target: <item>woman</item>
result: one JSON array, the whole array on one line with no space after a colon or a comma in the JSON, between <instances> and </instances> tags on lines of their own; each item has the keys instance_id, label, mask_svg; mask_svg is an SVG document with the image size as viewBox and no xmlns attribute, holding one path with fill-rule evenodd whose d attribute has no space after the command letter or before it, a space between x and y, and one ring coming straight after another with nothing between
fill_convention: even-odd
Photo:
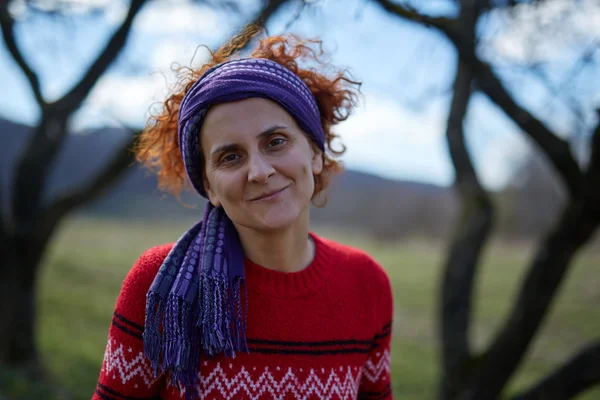
<instances>
[{"instance_id":1,"label":"woman","mask_svg":"<svg viewBox=\"0 0 600 400\"><path fill-rule=\"evenodd\" d=\"M176 243L152 248L139 258L124 281L115 309L99 380L93 399L155 398L172 399L247 399L391 399L390 364L390 342L393 302L390 282L384 270L368 254L321 237L309 231L309 205L321 196L330 176L342 168L335 156L342 154L331 149L333 125L347 118L355 100L358 84L339 71L330 78L315 69L299 68L298 63L304 60L325 69L313 47L319 42L306 42L292 36L278 36L262 39L248 58L235 57L236 51L250 41L257 31L249 29L211 56L212 60L197 71L186 68L187 75L143 133L138 148L138 159L157 172L161 187L177 194L187 183L208 200L203 219L181 237Z\"/></svg>"}]
</instances>

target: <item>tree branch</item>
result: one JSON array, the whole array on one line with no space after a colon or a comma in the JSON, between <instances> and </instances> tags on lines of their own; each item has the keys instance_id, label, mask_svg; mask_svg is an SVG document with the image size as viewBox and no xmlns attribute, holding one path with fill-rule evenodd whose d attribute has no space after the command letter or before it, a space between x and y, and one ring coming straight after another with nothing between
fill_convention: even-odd
<instances>
[{"instance_id":1,"label":"tree branch","mask_svg":"<svg viewBox=\"0 0 600 400\"><path fill-rule=\"evenodd\" d=\"M267 21L271 18L271 16L277 12L283 4L284 4L289 0L267 0L264 7L261 10L254 18L254 23L259 23L257 24L265 25Z\"/></svg>"},{"instance_id":2,"label":"tree branch","mask_svg":"<svg viewBox=\"0 0 600 400\"><path fill-rule=\"evenodd\" d=\"M596 110L598 121L590 142L590 159L585 173L586 187L585 197L593 213L600 214L600 108ZM596 216L600 219L600 215Z\"/></svg>"},{"instance_id":3,"label":"tree branch","mask_svg":"<svg viewBox=\"0 0 600 400\"><path fill-rule=\"evenodd\" d=\"M577 395L594 385L600 383L600 341L596 341L585 348L572 358L533 387L524 392L513 397L511 400L564 400L573 398Z\"/></svg>"},{"instance_id":4,"label":"tree branch","mask_svg":"<svg viewBox=\"0 0 600 400\"><path fill-rule=\"evenodd\" d=\"M493 207L488 195L480 183L465 143L463 123L472 90L472 83L474 76L473 69L469 61L459 57L456 76L453 87L453 97L448 119L446 136L451 158L456 174L456 184L461 200L461 217L457 224L457 229L445 263L441 290L440 307L442 358L442 376L439 398L455 398L461 391L474 363L469 347L468 338L472 299L473 283L479 260L493 224ZM460 25L464 35L468 35L475 28L474 7L464 6Z\"/></svg>"},{"instance_id":5,"label":"tree branch","mask_svg":"<svg viewBox=\"0 0 600 400\"><path fill-rule=\"evenodd\" d=\"M393 2L389 0L372 0L382 6L387 11L397 16L407 20L427 26L432 26L444 31L455 31L457 24L457 20L443 17L432 17L421 14L414 8L408 5L404 5Z\"/></svg>"},{"instance_id":6,"label":"tree branch","mask_svg":"<svg viewBox=\"0 0 600 400\"><path fill-rule=\"evenodd\" d=\"M98 56L83 78L74 86L72 90L59 100L55 104L56 109L62 112L70 113L79 107L98 80L119 54L125 44L135 17L147 0L131 0L129 10L125 19L121 25L115 32L103 50Z\"/></svg>"},{"instance_id":7,"label":"tree branch","mask_svg":"<svg viewBox=\"0 0 600 400\"><path fill-rule=\"evenodd\" d=\"M546 237L538 249L521 287L517 298L503 327L484 354L476 372L478 379L473 379L473 384L465 400L496 398L523 358L529 345L547 312L574 255L594 234L600 223L600 121L592 137L592 150L590 162L584 177L582 195L570 200L557 225Z\"/></svg>"},{"instance_id":8,"label":"tree branch","mask_svg":"<svg viewBox=\"0 0 600 400\"><path fill-rule=\"evenodd\" d=\"M397 16L411 21L436 28L446 35L449 40L453 43L459 52L459 56L473 63L478 83L482 91L486 93L498 106L539 145L549 158L553 166L561 177L571 196L575 197L579 195L582 187L581 182L582 178L580 169L570 150L568 143L552 133L545 125L516 103L504 87L489 65L478 59L472 50L472 45L468 42L469 38L459 33L460 25L458 19L436 18L427 17L408 7L393 3L388 0L373 0L381 5L388 11ZM474 0L480 6L484 3Z\"/></svg>"},{"instance_id":9,"label":"tree branch","mask_svg":"<svg viewBox=\"0 0 600 400\"><path fill-rule=\"evenodd\" d=\"M485 93L539 146L550 160L553 166L558 173L572 198L580 196L582 187L582 176L580 168L571 151L568 142L553 134L545 125L516 103L495 74L489 65L477 59L476 64L477 81L481 90ZM464 51L461 44L456 44L459 52Z\"/></svg>"},{"instance_id":10,"label":"tree branch","mask_svg":"<svg viewBox=\"0 0 600 400\"><path fill-rule=\"evenodd\" d=\"M5 214L4 199L4 190L3 190L5 186L3 180L2 171L0 168L0 255L2 255L2 247L6 242L8 234L8 228Z\"/></svg>"},{"instance_id":11,"label":"tree branch","mask_svg":"<svg viewBox=\"0 0 600 400\"><path fill-rule=\"evenodd\" d=\"M19 50L15 40L14 31L14 20L8 10L8 1L0 1L0 25L3 35L4 41L11 55L23 72L28 80L36 101L42 110L46 107L46 103L42 96L40 84L38 76L30 67Z\"/></svg>"},{"instance_id":12,"label":"tree branch","mask_svg":"<svg viewBox=\"0 0 600 400\"><path fill-rule=\"evenodd\" d=\"M134 131L129 139L116 154L114 158L94 177L85 184L59 196L46 208L42 214L39 232L41 242L48 239L51 235L58 223L67 213L93 199L110 187L122 176L129 166L133 165L134 159L132 149L142 131Z\"/></svg>"}]
</instances>

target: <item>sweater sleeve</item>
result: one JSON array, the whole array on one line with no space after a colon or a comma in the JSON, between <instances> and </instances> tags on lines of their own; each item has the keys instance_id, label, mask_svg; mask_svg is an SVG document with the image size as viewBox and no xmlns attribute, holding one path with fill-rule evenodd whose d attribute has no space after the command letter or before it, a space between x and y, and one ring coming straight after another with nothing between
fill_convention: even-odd
<instances>
[{"instance_id":1,"label":"sweater sleeve","mask_svg":"<svg viewBox=\"0 0 600 400\"><path fill-rule=\"evenodd\" d=\"M376 306L378 321L377 332L374 336L371 348L364 366L359 388L358 399L363 400L392 400L393 396L391 384L391 343L393 316L393 294L389 278L386 272L381 266L377 265L378 273L374 275L379 294Z\"/></svg>"},{"instance_id":2,"label":"sweater sleeve","mask_svg":"<svg viewBox=\"0 0 600 400\"><path fill-rule=\"evenodd\" d=\"M159 268L171 247L169 244L152 248L144 253L136 262L124 280L116 305L109 330L107 343L98 381L91 400L110 400L118 398L159 399L159 393L162 387L163 380L161 376L155 377L149 361L144 355L142 335L145 317L145 308L146 294Z\"/></svg>"}]
</instances>

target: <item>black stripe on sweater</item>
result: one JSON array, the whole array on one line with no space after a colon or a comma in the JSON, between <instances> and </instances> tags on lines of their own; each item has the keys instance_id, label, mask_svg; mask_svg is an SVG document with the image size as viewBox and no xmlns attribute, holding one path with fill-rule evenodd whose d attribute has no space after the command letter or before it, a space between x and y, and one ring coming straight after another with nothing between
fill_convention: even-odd
<instances>
[{"instance_id":1,"label":"black stripe on sweater","mask_svg":"<svg viewBox=\"0 0 600 400\"><path fill-rule=\"evenodd\" d=\"M141 340L142 338L142 334L140 333L135 332L126 327L118 322L113 318L112 323L113 326L119 329L125 333L130 335Z\"/></svg>"},{"instance_id":2,"label":"black stripe on sweater","mask_svg":"<svg viewBox=\"0 0 600 400\"><path fill-rule=\"evenodd\" d=\"M121 398L125 400L156 400L160 398L158 397L136 397L126 396L98 382L97 387L101 389L101 390L114 396L120 397ZM98 390L95 392L100 394Z\"/></svg>"},{"instance_id":3,"label":"black stripe on sweater","mask_svg":"<svg viewBox=\"0 0 600 400\"><path fill-rule=\"evenodd\" d=\"M144 327L140 325L135 323L121 315L116 312L113 313L113 314L115 318L116 318L122 322L134 328L140 332L141 333L143 333Z\"/></svg>"},{"instance_id":4,"label":"black stripe on sweater","mask_svg":"<svg viewBox=\"0 0 600 400\"><path fill-rule=\"evenodd\" d=\"M251 344L273 346L301 347L335 346L362 345L370 346L373 340L359 340L355 339L341 340L317 341L308 341L304 342L300 341L282 341L274 340L256 339L252 339L248 338L246 343Z\"/></svg>"},{"instance_id":5,"label":"black stripe on sweater","mask_svg":"<svg viewBox=\"0 0 600 400\"><path fill-rule=\"evenodd\" d=\"M390 334L391 321L383 327L383 332L375 336L370 340L361 340L355 339L320 341L285 341L247 338L247 343L254 351L267 354L274 354L278 353L287 354L327 354L350 353L366 353L375 348L379 347L375 341L383 338ZM111 323L118 329L138 339L142 340L143 326L135 323L114 311L114 317ZM339 349L301 350L289 349L276 349L260 348L255 346L271 346L292 348L303 347L333 347L352 346L342 351ZM369 348L360 348L360 346L369 346Z\"/></svg>"},{"instance_id":6,"label":"black stripe on sweater","mask_svg":"<svg viewBox=\"0 0 600 400\"><path fill-rule=\"evenodd\" d=\"M344 354L366 354L370 352L370 348L344 348L338 349L316 350L285 349L269 348L263 348L249 347L250 352L265 354L284 354L307 355L314 355L316 356L321 355Z\"/></svg>"},{"instance_id":7,"label":"black stripe on sweater","mask_svg":"<svg viewBox=\"0 0 600 400\"><path fill-rule=\"evenodd\" d=\"M387 332L383 332L375 335L373 340L377 341L387 337L391 334L391 331L388 330Z\"/></svg>"},{"instance_id":8,"label":"black stripe on sweater","mask_svg":"<svg viewBox=\"0 0 600 400\"><path fill-rule=\"evenodd\" d=\"M358 400L380 400L385 398L391 394L391 387L389 383L383 388L382 387L382 391L372 392L360 392L358 396Z\"/></svg>"},{"instance_id":9,"label":"black stripe on sweater","mask_svg":"<svg viewBox=\"0 0 600 400\"><path fill-rule=\"evenodd\" d=\"M385 331L391 329L392 323L393 322L391 319L391 321L387 323L387 324L383 326L382 331Z\"/></svg>"},{"instance_id":10,"label":"black stripe on sweater","mask_svg":"<svg viewBox=\"0 0 600 400\"><path fill-rule=\"evenodd\" d=\"M383 327L380 333L379 333L375 335L373 340L379 340L384 338L390 335L391 334L392 322L392 320L385 325Z\"/></svg>"},{"instance_id":11,"label":"black stripe on sweater","mask_svg":"<svg viewBox=\"0 0 600 400\"><path fill-rule=\"evenodd\" d=\"M101 399L106 400L116 400L116 398L106 395L100 391L101 390L96 389L95 392Z\"/></svg>"}]
</instances>

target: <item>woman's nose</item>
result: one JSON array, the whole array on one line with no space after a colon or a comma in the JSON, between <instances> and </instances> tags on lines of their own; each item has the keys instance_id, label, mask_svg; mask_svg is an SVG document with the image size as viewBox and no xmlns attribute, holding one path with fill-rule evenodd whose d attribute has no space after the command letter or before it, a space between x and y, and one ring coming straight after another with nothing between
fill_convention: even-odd
<instances>
[{"instance_id":1,"label":"woman's nose","mask_svg":"<svg viewBox=\"0 0 600 400\"><path fill-rule=\"evenodd\" d=\"M261 183L266 183L269 177L275 173L275 170L271 163L263 157L259 155L251 157L249 165L248 177L248 181L252 182Z\"/></svg>"}]
</instances>

